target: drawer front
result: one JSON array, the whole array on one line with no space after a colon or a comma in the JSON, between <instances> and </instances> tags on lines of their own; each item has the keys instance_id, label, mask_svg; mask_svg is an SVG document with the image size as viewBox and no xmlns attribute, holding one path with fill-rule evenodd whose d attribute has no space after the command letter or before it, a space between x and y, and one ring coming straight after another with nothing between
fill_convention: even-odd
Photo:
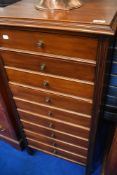
<instances>
[{"instance_id":1,"label":"drawer front","mask_svg":"<svg viewBox=\"0 0 117 175\"><path fill-rule=\"evenodd\" d=\"M26 134L26 138L28 139L32 139L38 142L44 143L53 147L56 148L64 149L65 150L71 152L75 154L83 155L83 156L87 157L87 154L88 150L82 147L78 147L73 145L70 145L65 142L64 142L57 140L54 139L54 140L50 138L46 137L43 136L45 135L39 135L38 133L38 136L35 140L35 136L34 138L29 132L24 133Z\"/></svg>"},{"instance_id":2,"label":"drawer front","mask_svg":"<svg viewBox=\"0 0 117 175\"><path fill-rule=\"evenodd\" d=\"M91 115L92 111L92 104L90 100L86 101L82 99L78 99L72 98L68 96L64 96L56 94L51 93L49 92L45 92L40 90L36 90L34 89L28 88L14 84L11 84L10 82L10 87L12 91L14 97L16 97L22 99L27 100L32 102L41 103L45 105L47 105L51 107L53 106L59 108L66 109L68 110L77 112L86 114Z\"/></svg>"},{"instance_id":3,"label":"drawer front","mask_svg":"<svg viewBox=\"0 0 117 175\"><path fill-rule=\"evenodd\" d=\"M51 154L53 154L57 156L62 156L63 158L67 158L67 159L75 161L77 163L86 164L87 160L87 158L76 154L75 155L69 152L65 152L67 151L60 149L62 150L55 148L54 148L48 145L41 143L38 142L38 143L33 140L28 139L29 148L30 147L40 150L45 151L46 151Z\"/></svg>"},{"instance_id":4,"label":"drawer front","mask_svg":"<svg viewBox=\"0 0 117 175\"><path fill-rule=\"evenodd\" d=\"M16 105L18 109L19 107L19 109L28 111L30 114L30 112L35 113L39 115L43 115L50 118L51 120L53 119L57 120L55 119L65 122L72 123L74 124L83 126L88 127L90 128L91 122L91 116L82 116L77 114L69 113L71 112L66 112L52 108L45 106L39 105L32 103L31 103L17 99L15 99Z\"/></svg>"},{"instance_id":5,"label":"drawer front","mask_svg":"<svg viewBox=\"0 0 117 175\"><path fill-rule=\"evenodd\" d=\"M26 54L12 52L2 51L1 54L5 65L8 66L25 69L33 71L41 72L50 74L62 76L76 79L85 80L89 81L94 82L95 69L95 65L81 62L72 61L61 59L54 58L45 56L37 55L39 56Z\"/></svg>"},{"instance_id":6,"label":"drawer front","mask_svg":"<svg viewBox=\"0 0 117 175\"><path fill-rule=\"evenodd\" d=\"M19 70L12 69L10 68L6 68L7 73L9 81L14 82L20 83L26 85L32 86L35 87L52 91L59 92L76 96L84 97L85 98L92 99L93 97L94 86L93 83L88 84L90 83L76 81L64 79L52 77L42 74L37 74L30 72L26 72Z\"/></svg>"},{"instance_id":7,"label":"drawer front","mask_svg":"<svg viewBox=\"0 0 117 175\"><path fill-rule=\"evenodd\" d=\"M30 113L25 112L20 110L19 112L18 110L19 114L19 115L22 121L23 120L33 123L32 122L36 125L41 125L47 128L53 129L64 132L78 136L80 136L87 139L89 136L89 131L90 129L88 128L79 126L79 127L75 125L69 125L64 122L65 123L61 122L55 121L52 119L47 118L38 116Z\"/></svg>"},{"instance_id":8,"label":"drawer front","mask_svg":"<svg viewBox=\"0 0 117 175\"><path fill-rule=\"evenodd\" d=\"M95 60L96 58L97 46L98 44L97 39L93 38L84 37L71 35L64 35L52 33L48 33L32 31L24 31L1 29L0 34L1 41L0 44L3 48L4 47L19 49L33 51L47 53L51 54L68 56L73 57L79 57L79 58ZM9 39L4 39L4 35L5 35L9 36L7 38Z\"/></svg>"},{"instance_id":9,"label":"drawer front","mask_svg":"<svg viewBox=\"0 0 117 175\"><path fill-rule=\"evenodd\" d=\"M67 133L62 132L60 131L54 130L51 128L46 128L42 126L37 125L39 126L32 124L34 123L27 122L22 120L22 121L24 128L25 133L29 132L27 133L31 132L31 134L33 137L34 138L36 137L37 139L38 135L39 134L43 135L52 139L55 139L60 140L66 142L70 144L72 144L86 148L88 147L88 139L85 139L81 137L76 137Z\"/></svg>"}]
</instances>

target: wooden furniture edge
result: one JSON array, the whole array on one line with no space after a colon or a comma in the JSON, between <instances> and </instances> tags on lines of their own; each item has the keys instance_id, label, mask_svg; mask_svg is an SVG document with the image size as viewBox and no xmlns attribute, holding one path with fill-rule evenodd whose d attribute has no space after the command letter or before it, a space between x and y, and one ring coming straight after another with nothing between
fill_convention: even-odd
<instances>
[{"instance_id":1,"label":"wooden furniture edge","mask_svg":"<svg viewBox=\"0 0 117 175\"><path fill-rule=\"evenodd\" d=\"M42 28L47 29L60 30L67 31L80 32L84 33L86 32L96 34L114 35L116 30L117 17L117 13L116 13L110 25L104 25L93 23L89 24L73 22L53 22L50 20L32 19L27 19L19 18L19 19L7 17L0 17L0 26L9 26L22 27Z\"/></svg>"}]
</instances>

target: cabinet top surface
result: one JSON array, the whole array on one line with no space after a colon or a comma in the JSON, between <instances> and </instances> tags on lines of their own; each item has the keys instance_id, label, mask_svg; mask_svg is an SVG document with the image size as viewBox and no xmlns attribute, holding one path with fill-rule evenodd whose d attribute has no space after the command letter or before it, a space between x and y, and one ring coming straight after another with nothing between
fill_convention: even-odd
<instances>
[{"instance_id":1,"label":"cabinet top surface","mask_svg":"<svg viewBox=\"0 0 117 175\"><path fill-rule=\"evenodd\" d=\"M11 5L4 8L0 8L0 25L17 26L24 26L29 27L44 28L57 29L61 30L76 31L82 32L97 33L101 34L114 35L116 30L117 24L117 0L82 0L83 6L77 9L74 9L69 11L65 11L57 10L59 11L40 10L36 10L34 6L34 0L23 0Z\"/></svg>"}]
</instances>

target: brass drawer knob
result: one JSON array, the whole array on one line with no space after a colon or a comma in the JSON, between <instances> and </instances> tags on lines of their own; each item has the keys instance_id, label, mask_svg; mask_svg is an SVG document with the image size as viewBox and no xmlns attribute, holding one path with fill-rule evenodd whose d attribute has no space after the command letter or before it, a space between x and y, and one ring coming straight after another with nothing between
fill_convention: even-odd
<instances>
[{"instance_id":1,"label":"brass drawer knob","mask_svg":"<svg viewBox=\"0 0 117 175\"><path fill-rule=\"evenodd\" d=\"M49 115L50 117L54 115L53 114L52 111L49 111L48 113L48 117Z\"/></svg>"},{"instance_id":2,"label":"brass drawer knob","mask_svg":"<svg viewBox=\"0 0 117 175\"><path fill-rule=\"evenodd\" d=\"M53 127L53 123L50 123L49 126L49 128L52 128Z\"/></svg>"},{"instance_id":3,"label":"brass drawer knob","mask_svg":"<svg viewBox=\"0 0 117 175\"><path fill-rule=\"evenodd\" d=\"M50 103L51 101L49 97L46 97L45 100L46 103Z\"/></svg>"},{"instance_id":4,"label":"brass drawer knob","mask_svg":"<svg viewBox=\"0 0 117 175\"><path fill-rule=\"evenodd\" d=\"M37 47L40 48L44 48L45 45L43 41L38 41L37 43Z\"/></svg>"},{"instance_id":5,"label":"brass drawer knob","mask_svg":"<svg viewBox=\"0 0 117 175\"><path fill-rule=\"evenodd\" d=\"M45 70L46 66L46 64L41 64L40 66L40 70L43 71Z\"/></svg>"},{"instance_id":6,"label":"brass drawer knob","mask_svg":"<svg viewBox=\"0 0 117 175\"><path fill-rule=\"evenodd\" d=\"M48 81L44 81L43 84L44 87L48 87L49 85Z\"/></svg>"},{"instance_id":7,"label":"brass drawer knob","mask_svg":"<svg viewBox=\"0 0 117 175\"><path fill-rule=\"evenodd\" d=\"M57 143L52 143L52 147L53 145L55 148L56 144Z\"/></svg>"},{"instance_id":8,"label":"brass drawer knob","mask_svg":"<svg viewBox=\"0 0 117 175\"><path fill-rule=\"evenodd\" d=\"M57 154L57 150L53 150L53 154Z\"/></svg>"},{"instance_id":9,"label":"brass drawer knob","mask_svg":"<svg viewBox=\"0 0 117 175\"><path fill-rule=\"evenodd\" d=\"M53 134L52 132L51 137L54 138L55 136L54 132Z\"/></svg>"}]
</instances>

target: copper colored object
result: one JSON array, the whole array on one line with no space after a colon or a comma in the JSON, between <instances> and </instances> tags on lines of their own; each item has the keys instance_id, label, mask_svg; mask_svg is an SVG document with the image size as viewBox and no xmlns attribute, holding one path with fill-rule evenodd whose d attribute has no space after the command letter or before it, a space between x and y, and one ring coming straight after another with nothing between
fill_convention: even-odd
<instances>
[{"instance_id":1,"label":"copper colored object","mask_svg":"<svg viewBox=\"0 0 117 175\"><path fill-rule=\"evenodd\" d=\"M37 0L36 7L36 9L48 9L55 10L53 9L58 10L69 10L74 8L78 8L83 4L79 1L81 0Z\"/></svg>"}]
</instances>

